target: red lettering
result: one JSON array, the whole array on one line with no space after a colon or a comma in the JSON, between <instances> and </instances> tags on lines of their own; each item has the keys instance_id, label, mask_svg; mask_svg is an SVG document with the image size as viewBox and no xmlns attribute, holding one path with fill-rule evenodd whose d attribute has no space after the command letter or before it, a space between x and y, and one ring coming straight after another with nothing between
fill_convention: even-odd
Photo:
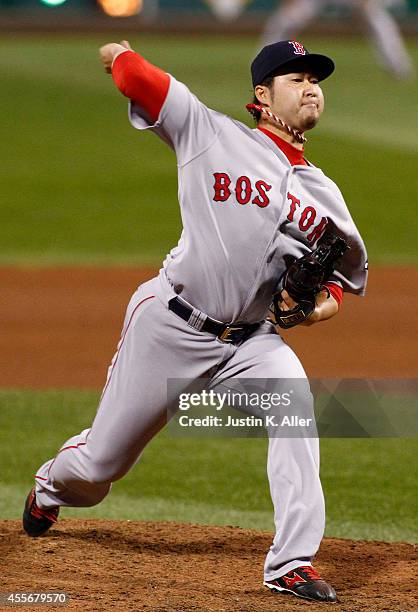
<instances>
[{"instance_id":1,"label":"red lettering","mask_svg":"<svg viewBox=\"0 0 418 612\"><path fill-rule=\"evenodd\" d=\"M252 187L251 182L249 178L245 176L238 177L236 184L235 192L236 194L236 198L239 204L244 205L250 201L252 193Z\"/></svg>"},{"instance_id":2,"label":"red lettering","mask_svg":"<svg viewBox=\"0 0 418 612\"><path fill-rule=\"evenodd\" d=\"M308 241L312 244L316 242L323 234L325 230L328 220L326 217L322 217L321 221L320 222L307 237Z\"/></svg>"},{"instance_id":3,"label":"red lettering","mask_svg":"<svg viewBox=\"0 0 418 612\"><path fill-rule=\"evenodd\" d=\"M215 194L214 195L214 201L225 202L230 197L231 193L229 188L231 181L230 177L225 173L218 172L213 175L215 180L214 187Z\"/></svg>"},{"instance_id":4,"label":"red lettering","mask_svg":"<svg viewBox=\"0 0 418 612\"><path fill-rule=\"evenodd\" d=\"M267 192L273 187L263 180L259 180L254 183L259 195L255 197L251 202L262 208L267 206L270 202L269 197L268 199Z\"/></svg>"},{"instance_id":5,"label":"red lettering","mask_svg":"<svg viewBox=\"0 0 418 612\"><path fill-rule=\"evenodd\" d=\"M290 201L290 210L288 215L287 218L289 221L293 221L294 214L296 210L297 206L300 206L300 200L288 192L287 197Z\"/></svg>"},{"instance_id":6,"label":"red lettering","mask_svg":"<svg viewBox=\"0 0 418 612\"><path fill-rule=\"evenodd\" d=\"M232 181L229 175L224 172L217 172L213 174L214 180L214 193L213 200L217 202L226 202L230 197L232 192L231 187ZM245 205L250 202L253 195L253 185L251 179L244 175L238 178L235 184L235 192L236 200L240 205ZM267 207L270 202L267 192L271 190L273 186L262 180L256 180L255 185L256 193L254 197L251 202L261 208Z\"/></svg>"},{"instance_id":7,"label":"red lettering","mask_svg":"<svg viewBox=\"0 0 418 612\"><path fill-rule=\"evenodd\" d=\"M311 226L314 222L316 217L316 212L314 208L310 206L307 206L303 211L300 218L299 223L299 229L302 231L307 231Z\"/></svg>"}]
</instances>

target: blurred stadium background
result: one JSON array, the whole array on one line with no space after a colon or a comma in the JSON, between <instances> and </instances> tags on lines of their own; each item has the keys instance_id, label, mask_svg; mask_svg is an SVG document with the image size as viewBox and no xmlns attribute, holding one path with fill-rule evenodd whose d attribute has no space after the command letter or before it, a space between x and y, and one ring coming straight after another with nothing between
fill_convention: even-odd
<instances>
[{"instance_id":1,"label":"blurred stadium background","mask_svg":"<svg viewBox=\"0 0 418 612\"><path fill-rule=\"evenodd\" d=\"M176 168L174 155L150 134L138 135L128 126L125 104L98 62L98 48L107 41L129 38L134 48L187 84L207 104L250 124L251 120L244 108L251 95L248 66L258 46L261 27L276 2L265 0L249 1L238 20L225 24L216 19L207 3L199 0L108 0L96 1L67 0L0 0L0 75L2 84L0 234L0 263L13 282L2 293L5 302L20 292L22 302L29 299L36 279L20 286L19 266L158 266L166 253L178 240L181 222L176 201ZM324 85L328 109L307 148L309 158L339 184L368 246L372 272L377 265L417 266L418 137L417 80L397 82L381 70L355 23L334 8L328 10L301 38L306 45L332 55L338 64L335 77ZM145 451L140 467L118 483L104 504L89 510L69 510L64 516L95 516L224 523L271 530L271 507L265 475L265 440L173 440L163 433ZM328 503L328 536L412 541L416 532L413 473L409 466L417 464L415 440L323 440L322 445L322 476ZM0 381L0 518L17 518L37 465L51 455L68 436L89 425L98 400L98 387L47 390L40 375L38 389L22 389ZM0 363L19 372L26 357L20 310L10 314L7 342L1 339ZM406 36L408 49L418 67L418 0L412 0L393 10ZM53 346L56 320L30 332L31 318L38 320L37 303L28 316L26 335L40 345L49 334ZM396 340L396 318L403 316L395 295L396 316L387 322ZM61 276L70 296L73 286L69 269ZM70 356L74 364L88 358L76 349ZM88 334L84 317L80 316L78 335ZM111 17L103 11L110 13L135 12L131 17ZM46 293L52 304L64 308L53 295ZM66 363L61 352L56 361L64 370ZM105 365L113 354L98 355ZM119 321L112 331L115 342L119 332ZM109 285L108 300L113 300L113 288Z\"/></svg>"},{"instance_id":2,"label":"blurred stadium background","mask_svg":"<svg viewBox=\"0 0 418 612\"><path fill-rule=\"evenodd\" d=\"M1 26L4 29L10 28L23 29L32 27L66 29L74 27L85 28L114 28L113 17L123 21L123 28L134 29L151 28L159 30L176 29L187 30L224 31L231 32L256 31L265 20L267 16L278 4L277 0L242 0L242 10L238 18L224 24L215 18L212 3L217 0L0 0ZM353 25L346 7L333 5L326 8L321 16L314 24L314 32L333 32L340 31L348 33L353 32ZM392 11L401 22L404 30L415 34L418 26L418 0L402 0L393 3Z\"/></svg>"}]
</instances>

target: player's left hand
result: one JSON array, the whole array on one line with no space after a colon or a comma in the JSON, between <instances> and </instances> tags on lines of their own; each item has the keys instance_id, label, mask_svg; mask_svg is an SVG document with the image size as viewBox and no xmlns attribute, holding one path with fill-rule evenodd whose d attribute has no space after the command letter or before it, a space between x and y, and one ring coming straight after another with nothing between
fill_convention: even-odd
<instances>
[{"instance_id":1,"label":"player's left hand","mask_svg":"<svg viewBox=\"0 0 418 612\"><path fill-rule=\"evenodd\" d=\"M299 325L309 326L320 321L326 320L331 318L337 314L339 307L337 301L325 290L323 290L317 294L315 298L316 306L311 315ZM293 309L298 305L290 296L286 290L281 291L281 299L280 306L283 311L287 311Z\"/></svg>"},{"instance_id":2,"label":"player's left hand","mask_svg":"<svg viewBox=\"0 0 418 612\"><path fill-rule=\"evenodd\" d=\"M111 74L112 65L114 60L118 55L126 50L131 50L130 42L124 40L119 43L109 43L101 47L99 51L101 61L107 73Z\"/></svg>"}]
</instances>

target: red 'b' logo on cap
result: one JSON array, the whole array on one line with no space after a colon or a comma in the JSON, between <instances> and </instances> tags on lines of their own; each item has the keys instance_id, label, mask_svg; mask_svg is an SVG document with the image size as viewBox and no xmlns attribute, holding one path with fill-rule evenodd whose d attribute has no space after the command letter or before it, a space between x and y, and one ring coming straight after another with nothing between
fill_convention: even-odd
<instances>
[{"instance_id":1,"label":"red 'b' logo on cap","mask_svg":"<svg viewBox=\"0 0 418 612\"><path fill-rule=\"evenodd\" d=\"M294 49L294 53L297 55L305 55L306 53L306 52L302 44L298 42L293 40L288 43L292 45Z\"/></svg>"}]
</instances>

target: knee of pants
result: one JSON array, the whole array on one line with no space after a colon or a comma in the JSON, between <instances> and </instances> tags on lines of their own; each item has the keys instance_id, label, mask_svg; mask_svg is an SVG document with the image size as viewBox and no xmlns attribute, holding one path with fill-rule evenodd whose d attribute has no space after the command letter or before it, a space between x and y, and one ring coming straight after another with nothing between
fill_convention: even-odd
<instances>
[{"instance_id":1,"label":"knee of pants","mask_svg":"<svg viewBox=\"0 0 418 612\"><path fill-rule=\"evenodd\" d=\"M130 466L115 464L115 463L95 461L93 459L89 464L86 470L86 479L93 484L102 484L115 482L124 476L128 471Z\"/></svg>"}]
</instances>

